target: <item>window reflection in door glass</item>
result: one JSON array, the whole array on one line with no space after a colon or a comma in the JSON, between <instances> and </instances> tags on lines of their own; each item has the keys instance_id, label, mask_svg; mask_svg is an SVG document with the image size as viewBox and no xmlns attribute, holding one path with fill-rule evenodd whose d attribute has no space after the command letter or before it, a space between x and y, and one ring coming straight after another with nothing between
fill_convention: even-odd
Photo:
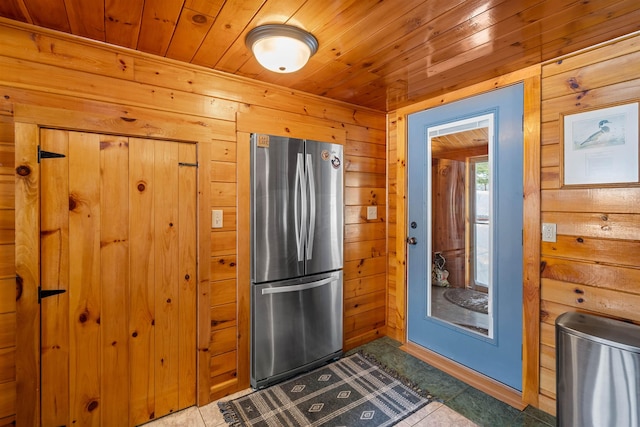
<instances>
[{"instance_id":1,"label":"window reflection in door glass","mask_svg":"<svg viewBox=\"0 0 640 427\"><path fill-rule=\"evenodd\" d=\"M431 225L431 240L428 252L431 274L429 289L429 315L462 328L487 336L492 337L492 321L490 316L491 280L491 178L490 142L493 137L493 114L428 128L429 142L431 187L429 191L429 214Z\"/></svg>"}]
</instances>

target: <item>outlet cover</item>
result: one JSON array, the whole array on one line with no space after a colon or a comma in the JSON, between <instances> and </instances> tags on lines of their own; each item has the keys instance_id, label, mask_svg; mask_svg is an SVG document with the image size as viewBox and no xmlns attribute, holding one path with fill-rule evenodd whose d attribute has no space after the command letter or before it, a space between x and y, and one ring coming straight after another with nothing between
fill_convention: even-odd
<instances>
[{"instance_id":1,"label":"outlet cover","mask_svg":"<svg viewBox=\"0 0 640 427\"><path fill-rule=\"evenodd\" d=\"M221 210L212 210L212 228L222 228L223 226L223 211Z\"/></svg>"},{"instance_id":2,"label":"outlet cover","mask_svg":"<svg viewBox=\"0 0 640 427\"><path fill-rule=\"evenodd\" d=\"M377 219L377 206L368 206L367 209L367 220L373 220Z\"/></svg>"},{"instance_id":3,"label":"outlet cover","mask_svg":"<svg viewBox=\"0 0 640 427\"><path fill-rule=\"evenodd\" d=\"M543 223L542 226L542 241L547 242L556 242L557 225L554 223Z\"/></svg>"}]
</instances>

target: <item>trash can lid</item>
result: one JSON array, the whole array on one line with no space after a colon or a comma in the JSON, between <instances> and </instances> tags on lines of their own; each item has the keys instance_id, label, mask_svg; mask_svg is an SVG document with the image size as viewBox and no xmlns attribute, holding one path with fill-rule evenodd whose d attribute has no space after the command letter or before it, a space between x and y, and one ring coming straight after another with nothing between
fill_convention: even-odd
<instances>
[{"instance_id":1,"label":"trash can lid","mask_svg":"<svg viewBox=\"0 0 640 427\"><path fill-rule=\"evenodd\" d=\"M640 326L622 321L591 315L585 313L567 312L557 317L556 322L556 328L565 332L582 337L589 340L601 343L636 353L640 353Z\"/></svg>"}]
</instances>

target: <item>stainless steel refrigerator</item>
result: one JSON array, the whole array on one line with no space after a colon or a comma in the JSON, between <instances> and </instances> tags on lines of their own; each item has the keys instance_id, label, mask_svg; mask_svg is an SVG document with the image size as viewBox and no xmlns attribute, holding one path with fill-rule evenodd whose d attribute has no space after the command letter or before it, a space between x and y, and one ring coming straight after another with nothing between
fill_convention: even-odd
<instances>
[{"instance_id":1,"label":"stainless steel refrigerator","mask_svg":"<svg viewBox=\"0 0 640 427\"><path fill-rule=\"evenodd\" d=\"M253 133L251 140L251 163L252 191L251 210L252 220L251 381L252 388L261 388L340 356L342 352L343 326L342 278L343 256L343 150L342 145Z\"/></svg>"}]
</instances>

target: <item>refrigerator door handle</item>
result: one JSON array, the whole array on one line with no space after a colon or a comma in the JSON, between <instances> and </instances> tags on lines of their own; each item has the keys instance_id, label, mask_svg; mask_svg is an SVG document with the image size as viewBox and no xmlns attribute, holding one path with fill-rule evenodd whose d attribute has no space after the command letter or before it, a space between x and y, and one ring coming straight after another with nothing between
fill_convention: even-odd
<instances>
[{"instance_id":1,"label":"refrigerator door handle","mask_svg":"<svg viewBox=\"0 0 640 427\"><path fill-rule=\"evenodd\" d=\"M294 292L302 291L322 286L336 281L338 277L330 277L317 281L298 285L284 286L269 288L262 289L262 295L275 294Z\"/></svg>"},{"instance_id":2,"label":"refrigerator door handle","mask_svg":"<svg viewBox=\"0 0 640 427\"><path fill-rule=\"evenodd\" d=\"M296 245L298 261L304 261L304 243L306 231L307 205L307 193L305 184L303 167L304 163L304 158L302 153L297 153L296 172L296 176L294 194L294 202L295 206L294 211L295 227ZM300 203L298 203L298 195L300 198Z\"/></svg>"},{"instance_id":3,"label":"refrigerator door handle","mask_svg":"<svg viewBox=\"0 0 640 427\"><path fill-rule=\"evenodd\" d=\"M308 183L309 203L309 225L307 243L307 254L306 259L308 260L312 259L312 251L313 247L316 218L316 200L315 179L313 171L313 159L311 154L307 153L307 161L306 166Z\"/></svg>"}]
</instances>

